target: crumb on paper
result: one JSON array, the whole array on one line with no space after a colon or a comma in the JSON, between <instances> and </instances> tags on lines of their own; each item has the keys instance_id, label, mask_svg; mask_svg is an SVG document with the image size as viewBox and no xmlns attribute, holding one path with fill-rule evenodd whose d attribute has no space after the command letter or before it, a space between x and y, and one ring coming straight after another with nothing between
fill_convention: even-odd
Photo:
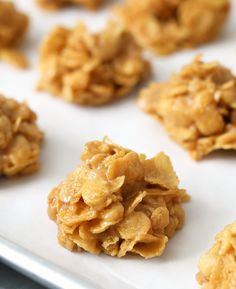
<instances>
[{"instance_id":1,"label":"crumb on paper","mask_svg":"<svg viewBox=\"0 0 236 289\"><path fill-rule=\"evenodd\" d=\"M70 5L76 5L83 6L89 9L94 10L100 8L105 1L103 0L36 0L36 1L40 6L41 7L46 10L56 10L64 7Z\"/></svg>"},{"instance_id":2,"label":"crumb on paper","mask_svg":"<svg viewBox=\"0 0 236 289\"><path fill-rule=\"evenodd\" d=\"M38 86L39 90L47 91L67 101L83 105L102 105L123 97L133 91L135 87L150 75L150 66L147 60L142 57L142 51L129 34L125 32L121 26L113 22L109 22L108 26L101 32L92 35L81 22L72 29L68 29L63 27L56 27L43 42L41 48L39 66L41 73L41 78Z\"/></svg>"},{"instance_id":3,"label":"crumb on paper","mask_svg":"<svg viewBox=\"0 0 236 289\"><path fill-rule=\"evenodd\" d=\"M25 174L30 174L37 170L39 166L39 161L40 149L43 137L42 132L36 127L36 114L24 103L19 103L12 99L6 98L0 94L0 176L9 177Z\"/></svg>"},{"instance_id":4,"label":"crumb on paper","mask_svg":"<svg viewBox=\"0 0 236 289\"><path fill-rule=\"evenodd\" d=\"M199 55L191 63L183 68L180 72L173 75L170 80L162 83L154 83L142 91L139 98L139 105L141 109L157 118L161 122L163 123L169 135L189 152L194 159L200 159L214 150L236 150L236 79L230 70L221 65L218 62L204 63Z\"/></svg>"},{"instance_id":5,"label":"crumb on paper","mask_svg":"<svg viewBox=\"0 0 236 289\"><path fill-rule=\"evenodd\" d=\"M199 283L202 287L202 289L215 289L213 288L222 289L231 289L236 288L236 222L235 222L225 227L225 229L216 236L215 243L211 249L201 257L199 264L199 271L200 271L197 275L197 279Z\"/></svg>"},{"instance_id":6,"label":"crumb on paper","mask_svg":"<svg viewBox=\"0 0 236 289\"><path fill-rule=\"evenodd\" d=\"M28 67L28 62L25 56L21 52L17 50L17 46L22 40L28 28L29 21L27 16L16 9L15 5L11 2L4 1L0 1L0 59L10 63L20 68L24 68Z\"/></svg>"},{"instance_id":7,"label":"crumb on paper","mask_svg":"<svg viewBox=\"0 0 236 289\"><path fill-rule=\"evenodd\" d=\"M126 5L116 7L116 13L118 17L142 47L150 49L155 53L163 55L168 54L180 49L187 48L191 48L210 41L214 40L219 34L223 25L228 17L230 9L230 0L126 0Z\"/></svg>"},{"instance_id":8,"label":"crumb on paper","mask_svg":"<svg viewBox=\"0 0 236 289\"><path fill-rule=\"evenodd\" d=\"M130 252L141 255L144 259L162 255L164 251L169 238L178 230L182 228L185 215L181 203L190 200L186 191L178 188L179 181L173 169L170 159L164 153L160 153L151 159L146 159L145 155L140 155L128 149L123 148L111 142L107 137L102 141L94 141L87 143L81 158L83 163L78 167L62 182L50 192L48 199L48 214L58 225L58 239L60 244L70 250L84 250L94 254L102 252L112 256L122 257Z\"/></svg>"}]
</instances>

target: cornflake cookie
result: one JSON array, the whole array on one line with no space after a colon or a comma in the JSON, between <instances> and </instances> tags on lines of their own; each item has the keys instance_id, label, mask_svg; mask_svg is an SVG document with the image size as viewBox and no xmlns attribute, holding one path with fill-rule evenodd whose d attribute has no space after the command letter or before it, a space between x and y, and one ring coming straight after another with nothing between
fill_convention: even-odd
<instances>
[{"instance_id":1,"label":"cornflake cookie","mask_svg":"<svg viewBox=\"0 0 236 289\"><path fill-rule=\"evenodd\" d=\"M118 146L106 138L102 141L94 141L87 144L81 158L83 162L69 177L50 192L48 200L48 214L58 224L58 239L61 245L70 250L84 250L94 254L102 252L112 256L124 257L128 252L136 253L146 258L161 256L168 240L175 232L183 226L184 218L184 212L181 206L182 202L189 200L189 197L184 190L178 188L179 181L172 167L171 161L164 153L160 153L153 158L149 159L132 151Z\"/></svg>"},{"instance_id":2,"label":"cornflake cookie","mask_svg":"<svg viewBox=\"0 0 236 289\"><path fill-rule=\"evenodd\" d=\"M40 148L43 137L42 132L36 127L36 115L31 111L27 105L23 103L19 103L12 99L5 98L4 96L0 95L0 176L10 177L21 174L29 174L37 170L39 165L39 160Z\"/></svg>"},{"instance_id":3,"label":"cornflake cookie","mask_svg":"<svg viewBox=\"0 0 236 289\"><path fill-rule=\"evenodd\" d=\"M236 221L232 224L227 226L222 232L217 235L214 246L200 259L199 266L200 273L198 273L197 278L200 285L202 285L202 289L231 289L236 288Z\"/></svg>"},{"instance_id":4,"label":"cornflake cookie","mask_svg":"<svg viewBox=\"0 0 236 289\"><path fill-rule=\"evenodd\" d=\"M62 8L69 5L78 5L85 6L86 8L94 10L95 9L99 8L104 2L104 0L36 0L36 1L43 9L50 10L54 10Z\"/></svg>"},{"instance_id":5,"label":"cornflake cookie","mask_svg":"<svg viewBox=\"0 0 236 289\"><path fill-rule=\"evenodd\" d=\"M0 59L4 60L18 67L25 68L29 65L26 59L15 47L20 43L26 32L28 28L29 21L27 16L22 13L17 11L15 5L11 2L4 1L0 1Z\"/></svg>"},{"instance_id":6,"label":"cornflake cookie","mask_svg":"<svg viewBox=\"0 0 236 289\"><path fill-rule=\"evenodd\" d=\"M56 27L44 41L41 48L40 57L40 61L41 79L39 85L39 90L44 90L73 103L84 105L102 105L125 96L133 90L135 86L148 77L150 73L150 66L148 62L143 59L141 50L130 35L124 31L122 27L111 21L103 32L95 34L89 33L85 26L81 23L72 29L67 29L63 27Z\"/></svg>"},{"instance_id":7,"label":"cornflake cookie","mask_svg":"<svg viewBox=\"0 0 236 289\"><path fill-rule=\"evenodd\" d=\"M177 74L173 75L169 81L162 83L155 83L150 85L150 87L142 91L139 100L139 104L140 108L158 118L164 125L167 131L172 138L186 149L187 149L193 158L198 160L215 150L223 149L225 150L236 149L236 79L229 69L222 66L217 62L207 63L202 62L201 57L197 56L190 64L186 66Z\"/></svg>"},{"instance_id":8,"label":"cornflake cookie","mask_svg":"<svg viewBox=\"0 0 236 289\"><path fill-rule=\"evenodd\" d=\"M194 47L206 42L214 40L218 35L229 14L230 4L230 0L127 0L126 5L116 8L116 13L127 28L142 47L151 49L155 53L165 55L180 49Z\"/></svg>"}]
</instances>

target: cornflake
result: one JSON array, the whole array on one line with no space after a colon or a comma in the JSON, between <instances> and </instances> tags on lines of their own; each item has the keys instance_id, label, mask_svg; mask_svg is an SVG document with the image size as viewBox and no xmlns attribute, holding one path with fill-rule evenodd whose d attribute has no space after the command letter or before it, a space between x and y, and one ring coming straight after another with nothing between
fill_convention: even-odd
<instances>
[{"instance_id":1,"label":"cornflake","mask_svg":"<svg viewBox=\"0 0 236 289\"><path fill-rule=\"evenodd\" d=\"M39 89L48 91L54 95L74 103L84 105L101 105L123 97L132 91L134 87L149 76L150 72L150 66L148 62L142 58L142 52L129 34L125 32L121 26L111 21L105 30L96 34L90 34L84 25L80 23L74 29L67 29L63 27L56 27L44 41L41 48L40 59L40 68L42 76L39 85Z\"/></svg>"},{"instance_id":2,"label":"cornflake","mask_svg":"<svg viewBox=\"0 0 236 289\"><path fill-rule=\"evenodd\" d=\"M129 251L138 254L145 258L149 258L162 255L169 237L182 227L184 222L184 212L180 204L190 198L184 190L178 188L179 181L172 167L171 161L164 153L160 153L153 158L149 159L132 151L118 146L106 138L102 141L94 141L87 144L81 158L83 162L76 170L69 175L67 179L51 191L48 198L48 215L58 224L58 239L60 244L70 250L84 250L94 254L102 252L112 256L124 257Z\"/></svg>"},{"instance_id":3,"label":"cornflake","mask_svg":"<svg viewBox=\"0 0 236 289\"><path fill-rule=\"evenodd\" d=\"M220 31L228 16L230 8L230 0L127 0L126 5L116 8L116 13L121 20L137 41L142 47L151 49L155 53L165 55L180 49L194 47L206 42L212 41L218 36Z\"/></svg>"},{"instance_id":4,"label":"cornflake","mask_svg":"<svg viewBox=\"0 0 236 289\"><path fill-rule=\"evenodd\" d=\"M15 47L20 43L26 32L28 28L29 23L28 18L24 13L18 12L12 2L0 1L0 59L4 60L18 67L25 68L29 65L26 59Z\"/></svg>"},{"instance_id":5,"label":"cornflake","mask_svg":"<svg viewBox=\"0 0 236 289\"><path fill-rule=\"evenodd\" d=\"M234 224L229 225L220 233L216 237L215 243L211 249L200 259L199 266L200 273L198 273L197 278L200 285L202 285L202 289L211 289L215 288L220 289L231 289L236 288L236 226L236 222L232 223Z\"/></svg>"},{"instance_id":6,"label":"cornflake","mask_svg":"<svg viewBox=\"0 0 236 289\"><path fill-rule=\"evenodd\" d=\"M207 63L202 62L198 55L192 63L186 66L177 74L173 75L169 81L162 83L155 83L150 85L150 87L142 91L139 100L139 104L140 108L158 118L164 125L167 131L172 138L186 149L187 149L193 158L197 160L202 158L206 155L215 150L223 149L225 150L236 149L236 79L229 69L222 66L217 62Z\"/></svg>"},{"instance_id":7,"label":"cornflake","mask_svg":"<svg viewBox=\"0 0 236 289\"><path fill-rule=\"evenodd\" d=\"M44 9L49 10L54 10L62 8L69 5L78 5L85 6L86 8L94 10L95 9L99 8L104 2L104 0L36 0L39 5Z\"/></svg>"},{"instance_id":8,"label":"cornflake","mask_svg":"<svg viewBox=\"0 0 236 289\"><path fill-rule=\"evenodd\" d=\"M36 125L36 115L29 109L27 105L23 103L21 104L12 99L5 98L4 96L0 95L0 176L10 177L21 174L29 174L37 170L39 165L39 156L41 143L43 138L43 134L39 130Z\"/></svg>"}]
</instances>

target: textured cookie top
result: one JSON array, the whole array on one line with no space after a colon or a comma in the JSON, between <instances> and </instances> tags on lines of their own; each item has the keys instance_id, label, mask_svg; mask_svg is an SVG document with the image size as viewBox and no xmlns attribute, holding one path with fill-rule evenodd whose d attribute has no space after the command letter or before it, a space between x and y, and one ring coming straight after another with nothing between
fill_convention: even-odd
<instances>
[{"instance_id":1,"label":"textured cookie top","mask_svg":"<svg viewBox=\"0 0 236 289\"><path fill-rule=\"evenodd\" d=\"M167 54L183 48L196 46L202 43L210 41L217 37L229 13L230 7L230 0L127 0L125 5L117 8L116 12L118 16L140 45L153 51L159 54Z\"/></svg>"},{"instance_id":2,"label":"textured cookie top","mask_svg":"<svg viewBox=\"0 0 236 289\"><path fill-rule=\"evenodd\" d=\"M84 162L64 181L51 192L48 199L49 203L49 216L58 223L58 241L68 249L82 249L95 254L102 252L112 256L122 257L128 252L136 253L146 258L162 255L169 237L173 235L175 231L182 227L184 220L184 212L180 204L189 199L185 191L178 188L179 181L172 167L170 160L163 152L152 159L146 159L144 155L140 155L130 150L115 145L106 138L102 141L95 141L87 144L81 158Z\"/></svg>"},{"instance_id":3,"label":"textured cookie top","mask_svg":"<svg viewBox=\"0 0 236 289\"><path fill-rule=\"evenodd\" d=\"M11 177L20 174L26 174L34 172L38 169L40 148L43 136L41 132L36 125L36 114L24 103L19 103L15 100L6 98L0 95L0 176Z\"/></svg>"},{"instance_id":4,"label":"textured cookie top","mask_svg":"<svg viewBox=\"0 0 236 289\"><path fill-rule=\"evenodd\" d=\"M20 43L26 32L28 28L29 20L28 22L28 17L24 14L18 11L13 3L5 1L0 1L0 59L4 60L17 66L21 68L24 68L28 66L28 63L26 59L20 52L16 50L16 46Z\"/></svg>"},{"instance_id":5,"label":"textured cookie top","mask_svg":"<svg viewBox=\"0 0 236 289\"><path fill-rule=\"evenodd\" d=\"M203 289L211 289L215 288L220 289L231 289L236 288L236 221L232 224L227 226L222 232L218 234L215 240L215 243L211 249L200 259L199 266L200 273L198 273L197 278L198 282L201 284Z\"/></svg>"},{"instance_id":6,"label":"textured cookie top","mask_svg":"<svg viewBox=\"0 0 236 289\"><path fill-rule=\"evenodd\" d=\"M49 10L53 10L62 8L69 5L76 5L83 6L89 9L93 9L91 10L98 9L105 1L103 0L36 0L37 3L44 9Z\"/></svg>"},{"instance_id":7,"label":"textured cookie top","mask_svg":"<svg viewBox=\"0 0 236 289\"><path fill-rule=\"evenodd\" d=\"M142 56L142 51L134 41L130 34L124 31L122 27L111 21L103 32L91 34L83 24L79 24L72 29L67 29L63 27L56 27L43 42L40 54L40 70L42 75L39 85L39 89L47 91L68 101L79 104L88 105L101 105L113 101L126 95L132 91L136 85L149 76L150 72L150 65Z\"/></svg>"},{"instance_id":8,"label":"textured cookie top","mask_svg":"<svg viewBox=\"0 0 236 289\"><path fill-rule=\"evenodd\" d=\"M139 100L139 105L142 109L158 118L164 125L171 137L187 149L195 159L199 159L214 150L223 149L236 149L236 78L228 69L216 62L208 63L202 62L200 57L196 57L193 62L186 66L178 73L173 75L168 82L160 83L153 83L149 88L142 90Z\"/></svg>"}]
</instances>

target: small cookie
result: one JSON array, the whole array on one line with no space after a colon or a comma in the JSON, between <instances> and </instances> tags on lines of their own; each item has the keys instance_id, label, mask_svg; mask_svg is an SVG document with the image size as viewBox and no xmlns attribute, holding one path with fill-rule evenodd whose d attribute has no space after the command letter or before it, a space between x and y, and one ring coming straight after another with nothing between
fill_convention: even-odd
<instances>
[{"instance_id":1,"label":"small cookie","mask_svg":"<svg viewBox=\"0 0 236 289\"><path fill-rule=\"evenodd\" d=\"M213 151L222 149L227 150L236 149L236 79L230 70L221 65L217 62L205 63L201 61L201 57L197 56L191 63L183 68L180 72L173 75L170 80L162 83L154 83L142 91L139 98L139 105L141 109L155 117L162 122L171 137L188 151L194 159L198 160Z\"/></svg>"},{"instance_id":2,"label":"small cookie","mask_svg":"<svg viewBox=\"0 0 236 289\"><path fill-rule=\"evenodd\" d=\"M72 29L68 29L63 27L56 27L43 42L40 52L40 60L39 64L41 73L41 77L38 88L43 91L47 91L54 95L76 104L97 106L105 104L126 96L133 91L135 87L150 75L150 65L142 56L142 51L133 39L131 35L124 31L122 27L113 22L110 22L104 31L92 35L83 24L79 24Z\"/></svg>"},{"instance_id":3,"label":"small cookie","mask_svg":"<svg viewBox=\"0 0 236 289\"><path fill-rule=\"evenodd\" d=\"M230 8L230 0L127 0L126 4L117 8L116 13L118 17L140 45L145 48L150 49L157 54L165 55L184 48L191 48L213 40L217 37L229 14Z\"/></svg>"},{"instance_id":4,"label":"small cookie","mask_svg":"<svg viewBox=\"0 0 236 289\"><path fill-rule=\"evenodd\" d=\"M205 254L201 258L199 264L199 269L200 271L197 275L197 279L199 283L202 287L202 289L231 289L236 288L236 222L229 225L221 232L216 236L215 243L211 249Z\"/></svg>"},{"instance_id":5,"label":"small cookie","mask_svg":"<svg viewBox=\"0 0 236 289\"><path fill-rule=\"evenodd\" d=\"M0 59L10 63L20 68L25 68L28 66L28 62L24 55L16 49L17 46L22 40L25 35L28 28L29 22L28 16L18 11L15 6L12 2L0 1Z\"/></svg>"},{"instance_id":6,"label":"small cookie","mask_svg":"<svg viewBox=\"0 0 236 289\"><path fill-rule=\"evenodd\" d=\"M164 251L169 238L178 230L182 228L185 215L180 203L190 200L186 191L178 188L179 181L174 171L170 160L164 153L160 153L151 159L146 159L145 155L140 155L131 150L120 147L106 138L102 141L94 141L87 144L81 158L83 163L76 169L60 184L51 191L48 198L48 214L58 225L58 240L61 245L70 250L84 250L94 254L102 252L112 256L122 257L130 252L138 254L145 258L150 258L162 255Z\"/></svg>"},{"instance_id":7,"label":"small cookie","mask_svg":"<svg viewBox=\"0 0 236 289\"><path fill-rule=\"evenodd\" d=\"M40 149L43 137L43 135L36 125L36 115L26 104L18 102L12 99L5 98L4 96L0 95L0 176L11 177L22 174L30 174L36 171L39 166L39 161Z\"/></svg>"}]
</instances>

